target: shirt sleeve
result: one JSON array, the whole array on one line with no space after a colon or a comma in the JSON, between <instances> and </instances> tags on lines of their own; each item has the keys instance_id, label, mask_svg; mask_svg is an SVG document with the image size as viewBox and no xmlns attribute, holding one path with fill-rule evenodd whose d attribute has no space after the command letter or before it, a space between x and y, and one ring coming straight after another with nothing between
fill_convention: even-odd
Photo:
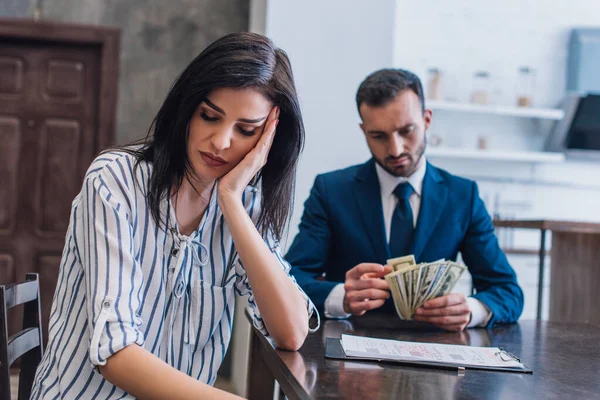
<instances>
[{"instance_id":1,"label":"shirt sleeve","mask_svg":"<svg viewBox=\"0 0 600 400\"><path fill-rule=\"evenodd\" d=\"M325 301L324 308L324 314L326 318L337 319L343 319L347 318L352 314L344 312L344 307L343 303L345 294L344 284L340 283L334 287L328 296Z\"/></svg>"},{"instance_id":2,"label":"shirt sleeve","mask_svg":"<svg viewBox=\"0 0 600 400\"><path fill-rule=\"evenodd\" d=\"M467 302L471 310L471 320L468 325L468 328L475 327L485 327L488 323L492 316L492 312L479 300L473 297L468 297Z\"/></svg>"},{"instance_id":3,"label":"shirt sleeve","mask_svg":"<svg viewBox=\"0 0 600 400\"><path fill-rule=\"evenodd\" d=\"M104 365L109 357L131 344L144 345L144 338L139 329L142 323L138 313L140 302L139 294L143 279L141 268L133 255L133 233L130 221L131 211L128 207L126 181L119 179L122 169L107 164L100 172L86 178L79 198L77 227L80 231L74 234L86 284L87 317L90 336L89 353L91 363L95 366Z\"/></svg>"}]
</instances>

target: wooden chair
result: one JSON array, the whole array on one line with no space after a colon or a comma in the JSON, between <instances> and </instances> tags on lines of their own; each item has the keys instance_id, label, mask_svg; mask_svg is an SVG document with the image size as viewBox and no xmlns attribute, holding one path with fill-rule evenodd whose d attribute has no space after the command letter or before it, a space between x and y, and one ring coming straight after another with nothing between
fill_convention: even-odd
<instances>
[{"instance_id":1,"label":"wooden chair","mask_svg":"<svg viewBox=\"0 0 600 400\"><path fill-rule=\"evenodd\" d=\"M17 359L21 359L20 366L18 400L29 399L36 369L41 360L43 350L41 313L39 291L39 278L37 273L28 273L26 277L26 282L13 285L0 285L0 398L10 400L11 396L10 375L10 367ZM23 330L8 338L8 321L7 312L11 307L24 304L23 317Z\"/></svg>"}]
</instances>

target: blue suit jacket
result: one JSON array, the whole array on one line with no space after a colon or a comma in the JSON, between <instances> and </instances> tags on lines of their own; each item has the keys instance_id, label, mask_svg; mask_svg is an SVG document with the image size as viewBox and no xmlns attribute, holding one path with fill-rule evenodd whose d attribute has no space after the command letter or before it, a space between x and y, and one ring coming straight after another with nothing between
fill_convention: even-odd
<instances>
[{"instance_id":1,"label":"blue suit jacket","mask_svg":"<svg viewBox=\"0 0 600 400\"><path fill-rule=\"evenodd\" d=\"M298 233L286 256L287 261L292 265L292 274L322 313L325 300L334 286L345 280L345 273L359 263L370 262L385 264L390 255L385 233L380 188L374 161L370 160L364 164L320 175L316 179L310 195L306 202ZM477 299L486 305L494 314L487 326L517 321L523 309L523 294L517 282L515 274L498 244L491 219L479 195L476 183L456 176L428 164L422 188L420 209L411 249L417 262L430 262L443 258L455 261L460 251L472 277Z\"/></svg>"}]
</instances>

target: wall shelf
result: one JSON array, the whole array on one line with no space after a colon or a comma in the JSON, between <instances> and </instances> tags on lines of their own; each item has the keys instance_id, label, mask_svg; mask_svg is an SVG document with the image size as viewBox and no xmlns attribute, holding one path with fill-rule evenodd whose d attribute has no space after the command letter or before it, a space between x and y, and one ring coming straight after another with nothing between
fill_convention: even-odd
<instances>
[{"instance_id":1,"label":"wall shelf","mask_svg":"<svg viewBox=\"0 0 600 400\"><path fill-rule=\"evenodd\" d=\"M555 120L561 120L564 116L564 111L560 109L534 108L487 105L481 105L466 103L439 101L426 101L427 107L433 110L441 110L461 112L472 113L479 113L497 115L532 118Z\"/></svg>"},{"instance_id":2,"label":"wall shelf","mask_svg":"<svg viewBox=\"0 0 600 400\"><path fill-rule=\"evenodd\" d=\"M514 162L539 163L559 163L564 162L566 156L562 153L544 152L516 151L502 150L486 150L437 147L428 147L426 153L427 158L442 158L472 160L499 161Z\"/></svg>"}]
</instances>

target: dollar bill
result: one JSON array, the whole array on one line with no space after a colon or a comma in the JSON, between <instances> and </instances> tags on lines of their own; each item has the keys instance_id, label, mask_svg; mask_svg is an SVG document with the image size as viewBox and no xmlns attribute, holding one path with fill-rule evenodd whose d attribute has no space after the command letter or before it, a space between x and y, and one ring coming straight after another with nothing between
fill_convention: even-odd
<instances>
[{"instance_id":1,"label":"dollar bill","mask_svg":"<svg viewBox=\"0 0 600 400\"><path fill-rule=\"evenodd\" d=\"M408 263L412 265L416 265L416 262L413 254L410 255L402 256L403 257L392 258L387 260L387 264L390 265L398 264L403 263Z\"/></svg>"},{"instance_id":2,"label":"dollar bill","mask_svg":"<svg viewBox=\"0 0 600 400\"><path fill-rule=\"evenodd\" d=\"M419 264L418 267L411 270L411 301L410 305L411 309L411 317L415 310L416 310L415 305L419 290L420 290L420 284L422 272L426 269L426 266Z\"/></svg>"},{"instance_id":3,"label":"dollar bill","mask_svg":"<svg viewBox=\"0 0 600 400\"><path fill-rule=\"evenodd\" d=\"M449 263L445 261L439 262L434 263L437 267L430 283L423 290L422 297L419 303L420 303L419 307L423 305L427 301L431 299L435 293L439 283L445 279L446 273L449 266Z\"/></svg>"},{"instance_id":4,"label":"dollar bill","mask_svg":"<svg viewBox=\"0 0 600 400\"><path fill-rule=\"evenodd\" d=\"M409 319L411 314L413 297L412 293L413 289L413 279L412 277L413 271L418 270L421 266L415 265L401 264L398 269L386 275L385 278L390 288L396 308L401 310L401 319Z\"/></svg>"},{"instance_id":5,"label":"dollar bill","mask_svg":"<svg viewBox=\"0 0 600 400\"><path fill-rule=\"evenodd\" d=\"M417 264L415 260L414 255L406 255L408 256L404 256L390 259L387 260L387 265L393 266L392 267L393 271L396 271L408 266L412 266Z\"/></svg>"},{"instance_id":6,"label":"dollar bill","mask_svg":"<svg viewBox=\"0 0 600 400\"><path fill-rule=\"evenodd\" d=\"M420 280L418 290L415 296L413 305L414 309L420 308L423 304L428 293L434 285L439 277L437 274L438 270L440 270L442 263L439 262L435 263L431 263L426 265L423 269Z\"/></svg>"},{"instance_id":7,"label":"dollar bill","mask_svg":"<svg viewBox=\"0 0 600 400\"><path fill-rule=\"evenodd\" d=\"M408 255L387 260L388 265L392 266L393 271L385 276L391 293L398 316L402 319L412 319L414 312L428 300L449 294L454 288L460 277L467 267L453 261L439 260L434 262L417 264L413 255Z\"/></svg>"},{"instance_id":8,"label":"dollar bill","mask_svg":"<svg viewBox=\"0 0 600 400\"><path fill-rule=\"evenodd\" d=\"M393 299L396 310L401 319L408 319L407 312L406 304L407 300L403 289L403 285L399 282L401 278L399 274L395 273L392 273L385 276L386 281L389 285L391 294Z\"/></svg>"},{"instance_id":9,"label":"dollar bill","mask_svg":"<svg viewBox=\"0 0 600 400\"><path fill-rule=\"evenodd\" d=\"M455 262L448 262L448 266L444 275L437 284L429 298L435 298L449 294L454 288L459 279L462 274L467 268Z\"/></svg>"}]
</instances>

